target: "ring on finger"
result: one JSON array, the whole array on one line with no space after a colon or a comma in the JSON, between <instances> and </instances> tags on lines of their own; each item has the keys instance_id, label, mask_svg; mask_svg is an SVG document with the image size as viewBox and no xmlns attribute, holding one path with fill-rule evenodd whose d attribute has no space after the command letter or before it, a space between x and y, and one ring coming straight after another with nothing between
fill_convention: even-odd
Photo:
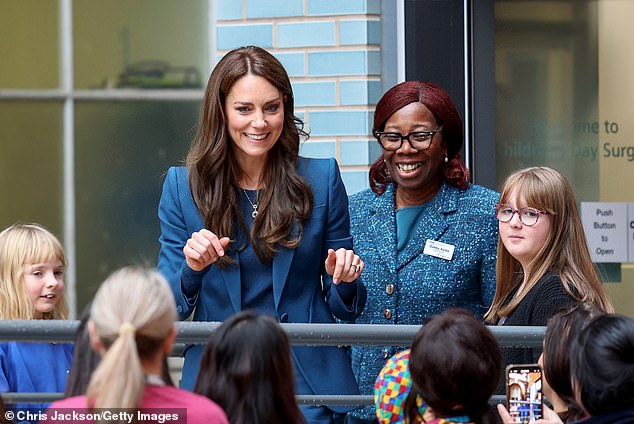
<instances>
[{"instance_id":1,"label":"ring on finger","mask_svg":"<svg viewBox=\"0 0 634 424\"><path fill-rule=\"evenodd\" d=\"M355 264L353 264L349 267L354 270L353 271L354 273L358 273L360 268L360 266Z\"/></svg>"}]
</instances>

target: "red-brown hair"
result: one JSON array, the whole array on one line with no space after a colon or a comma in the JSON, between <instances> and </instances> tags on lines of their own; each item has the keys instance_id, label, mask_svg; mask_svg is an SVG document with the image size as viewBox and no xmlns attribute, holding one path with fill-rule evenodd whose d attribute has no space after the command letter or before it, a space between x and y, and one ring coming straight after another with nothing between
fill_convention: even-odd
<instances>
[{"instance_id":1,"label":"red-brown hair","mask_svg":"<svg viewBox=\"0 0 634 424\"><path fill-rule=\"evenodd\" d=\"M463 189L467 188L471 175L459 156L464 143L463 122L449 94L440 87L430 82L408 81L396 85L387 91L378 102L374 116L373 132L383 130L387 120L397 111L411 103L418 102L426 106L432 113L439 124L443 126L442 137L447 146L448 161L444 169L443 179L449 183ZM370 186L375 193L381 194L385 191L386 187L392 180L382 157L379 157L371 167L369 172Z\"/></svg>"}]
</instances>

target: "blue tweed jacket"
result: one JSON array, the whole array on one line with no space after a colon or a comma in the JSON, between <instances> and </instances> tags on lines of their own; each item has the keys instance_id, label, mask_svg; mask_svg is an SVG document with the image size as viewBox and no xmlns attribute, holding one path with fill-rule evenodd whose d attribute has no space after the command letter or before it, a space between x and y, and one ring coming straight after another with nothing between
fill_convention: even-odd
<instances>
[{"instance_id":1,"label":"blue tweed jacket","mask_svg":"<svg viewBox=\"0 0 634 424\"><path fill-rule=\"evenodd\" d=\"M369 189L351 196L349 202L351 225L355 251L366 264L362 276L368 295L366 307L355 322L377 324L422 324L425 319L450 307L463 307L482 317L492 301L495 291L495 275L498 228L494 208L499 196L497 192L472 184L466 191L445 183L423 212L411 238L401 254L397 255L397 234L395 212L395 190L391 184L380 197ZM378 374L388 358L405 347L383 346L352 346L352 365L362 394L371 395ZM454 246L453 257L449 260L425 254L424 249L427 240L434 240ZM367 419L375 418L374 406L352 411L354 416Z\"/></svg>"}]
</instances>

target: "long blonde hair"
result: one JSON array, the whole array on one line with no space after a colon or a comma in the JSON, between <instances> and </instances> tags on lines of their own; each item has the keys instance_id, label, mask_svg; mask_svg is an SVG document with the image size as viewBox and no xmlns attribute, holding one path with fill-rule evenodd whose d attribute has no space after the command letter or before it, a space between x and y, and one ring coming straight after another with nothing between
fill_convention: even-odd
<instances>
[{"instance_id":1,"label":"long blonde hair","mask_svg":"<svg viewBox=\"0 0 634 424\"><path fill-rule=\"evenodd\" d=\"M65 269L67 265L67 260L62 245L55 236L41 225L33 223L34 224L15 224L0 232L0 319L7 320L27 320L34 319L35 310L33 304L27 296L24 280L24 265L45 262L52 259L60 260ZM63 291L62 291L53 311L43 314L43 319L68 319L68 306Z\"/></svg>"},{"instance_id":2,"label":"long blonde hair","mask_svg":"<svg viewBox=\"0 0 634 424\"><path fill-rule=\"evenodd\" d=\"M551 220L551 230L544 245L529 264L527 269L522 269L521 264L507 251L499 236L498 241L496 274L497 288L491 307L484 317L487 322L494 322L500 317L509 315L543 275L550 271L558 275L570 296L580 302L591 304L606 312L614 312L613 307L604 289L591 259L574 192L568 180L556 170L546 167L531 167L513 173L506 180L498 203L508 203L513 190L517 196L522 195L529 206L549 213ZM521 282L522 272L526 283L522 289L507 305L505 303L509 295Z\"/></svg>"},{"instance_id":3,"label":"long blonde hair","mask_svg":"<svg viewBox=\"0 0 634 424\"><path fill-rule=\"evenodd\" d=\"M106 349L100 363L92 375L87 391L88 402L91 407L100 408L138 408L145 388L144 373L141 363L141 358L151 357L159 350L170 333L177 318L175 302L171 291L164 277L155 270L137 267L125 267L110 275L101 286L94 297L91 309L91 318L96 334Z\"/></svg>"}]
</instances>

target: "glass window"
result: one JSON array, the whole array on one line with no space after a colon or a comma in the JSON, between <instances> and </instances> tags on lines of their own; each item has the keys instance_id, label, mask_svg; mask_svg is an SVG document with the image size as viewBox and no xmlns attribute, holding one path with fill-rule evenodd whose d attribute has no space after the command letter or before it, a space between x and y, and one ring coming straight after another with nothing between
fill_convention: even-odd
<instances>
[{"instance_id":1,"label":"glass window","mask_svg":"<svg viewBox=\"0 0 634 424\"><path fill-rule=\"evenodd\" d=\"M76 107L76 143L75 152L78 306L80 311L106 276L120 266L132 264L155 266L158 254L160 232L157 211L164 176L169 166L182 164L197 127L200 102L116 102L79 102Z\"/></svg>"},{"instance_id":2,"label":"glass window","mask_svg":"<svg viewBox=\"0 0 634 424\"><path fill-rule=\"evenodd\" d=\"M201 88L209 67L209 48L208 31L209 25L208 0L189 1L185 3L168 0L114 0L103 2L88 0L74 0L73 6L75 77L75 89L111 88Z\"/></svg>"},{"instance_id":3,"label":"glass window","mask_svg":"<svg viewBox=\"0 0 634 424\"><path fill-rule=\"evenodd\" d=\"M154 266L158 251L159 226L156 212L164 175L168 166L178 164L183 160L194 135L199 115L199 106L211 62L211 0L193 0L185 3L168 0L115 0L104 2L89 0L57 1L21 0L0 0L0 195L0 224L3 228L17 221L37 221L49 227L63 242L70 257L67 285L70 300L77 299L71 307L71 314L81 310L105 276L121 265L136 263ZM66 198L65 187L73 187L74 198ZM69 87L60 87L60 81L71 81ZM63 52L72 52L67 60L62 60ZM66 128L73 128L73 134L64 133ZM64 233L73 239L63 240ZM74 163L64 162L72 156Z\"/></svg>"},{"instance_id":4,"label":"glass window","mask_svg":"<svg viewBox=\"0 0 634 424\"><path fill-rule=\"evenodd\" d=\"M43 89L57 88L59 81L58 13L57 8L58 2L54 1L24 0L17 1L9 0L0 0L0 88L25 89Z\"/></svg>"},{"instance_id":5,"label":"glass window","mask_svg":"<svg viewBox=\"0 0 634 424\"><path fill-rule=\"evenodd\" d=\"M634 174L634 86L634 52L629 47L634 36L631 18L634 14L634 0L608 0L510 1L495 1L495 65L497 122L496 157L497 180L500 186L509 173L526 166L545 165L558 169L569 178L580 202L602 202L587 208L585 228L593 256L607 281L618 283L605 286L618 312L633 315L634 283L634 238L634 185L630 183ZM617 262L617 257L628 257L627 261Z\"/></svg>"},{"instance_id":6,"label":"glass window","mask_svg":"<svg viewBox=\"0 0 634 424\"><path fill-rule=\"evenodd\" d=\"M44 225L62 239L62 218L63 190L62 175L63 171L62 158L61 123L62 109L60 104L48 102L13 102L1 101L0 109L0 230L16 222L37 222Z\"/></svg>"},{"instance_id":7,"label":"glass window","mask_svg":"<svg viewBox=\"0 0 634 424\"><path fill-rule=\"evenodd\" d=\"M589 154L597 148L599 135L592 130L593 123L597 122L598 74L597 60L598 54L596 16L597 2L572 1L537 2L533 1L502 1L496 3L496 53L497 179L500 183L513 171L524 167L540 165L555 167L571 179L580 198L596 199L598 195L598 161Z\"/></svg>"}]
</instances>

